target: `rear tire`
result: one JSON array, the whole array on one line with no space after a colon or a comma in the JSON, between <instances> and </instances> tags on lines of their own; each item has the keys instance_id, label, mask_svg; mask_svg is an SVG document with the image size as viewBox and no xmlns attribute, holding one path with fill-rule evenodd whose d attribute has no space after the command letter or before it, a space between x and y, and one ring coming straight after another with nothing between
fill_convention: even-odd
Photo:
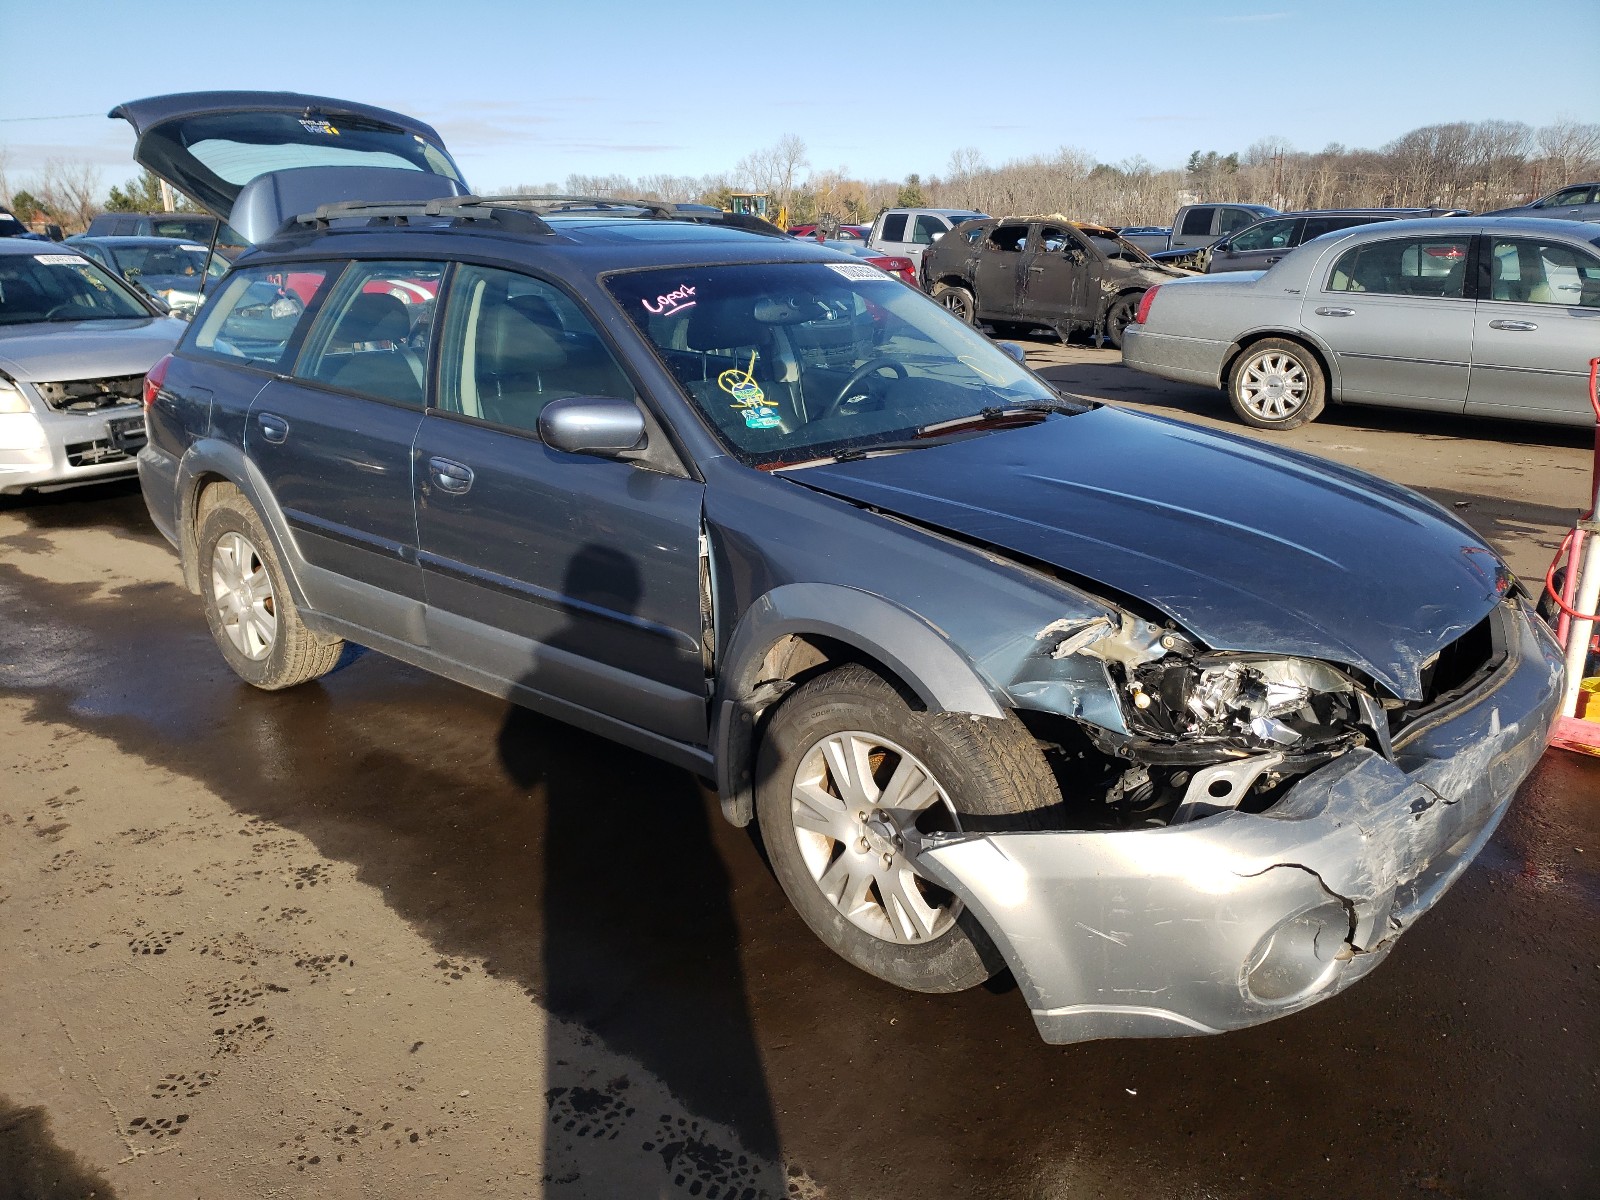
<instances>
[{"instance_id":1,"label":"rear tire","mask_svg":"<svg viewBox=\"0 0 1600 1200\"><path fill-rule=\"evenodd\" d=\"M836 953L864 971L904 989L930 993L956 992L978 985L1003 968L1004 960L972 913L955 897L918 873L902 833L1045 828L1062 795L1040 749L1018 719L1010 715L999 720L916 710L888 682L864 666L851 664L818 677L792 691L772 717L759 749L756 803L761 832L775 875L806 924Z\"/></svg>"},{"instance_id":2,"label":"rear tire","mask_svg":"<svg viewBox=\"0 0 1600 1200\"><path fill-rule=\"evenodd\" d=\"M969 289L960 286L941 283L934 286L931 296L946 309L969 325L975 326L977 322L977 309L974 295Z\"/></svg>"},{"instance_id":3,"label":"rear tire","mask_svg":"<svg viewBox=\"0 0 1600 1200\"><path fill-rule=\"evenodd\" d=\"M1284 431L1296 428L1315 419L1324 409L1326 384L1324 373L1315 356L1299 343L1279 338L1265 338L1246 347L1235 361L1229 375L1229 398L1235 414L1246 424L1259 429Z\"/></svg>"},{"instance_id":4,"label":"rear tire","mask_svg":"<svg viewBox=\"0 0 1600 1200\"><path fill-rule=\"evenodd\" d=\"M271 540L255 510L235 487L219 484L216 499L205 498L197 545L199 570L208 626L229 667L248 683L265 690L280 690L318 677L332 669L343 651L343 642L322 643L301 621Z\"/></svg>"}]
</instances>

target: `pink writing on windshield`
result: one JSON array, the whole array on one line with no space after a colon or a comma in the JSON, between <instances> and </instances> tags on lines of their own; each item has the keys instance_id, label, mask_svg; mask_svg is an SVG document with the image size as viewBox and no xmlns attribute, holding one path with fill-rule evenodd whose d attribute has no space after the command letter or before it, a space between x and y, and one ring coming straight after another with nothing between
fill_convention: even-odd
<instances>
[{"instance_id":1,"label":"pink writing on windshield","mask_svg":"<svg viewBox=\"0 0 1600 1200\"><path fill-rule=\"evenodd\" d=\"M670 315L695 305L695 287L684 285L670 292L657 296L654 301L647 298L642 300L643 305L650 314L662 316Z\"/></svg>"}]
</instances>

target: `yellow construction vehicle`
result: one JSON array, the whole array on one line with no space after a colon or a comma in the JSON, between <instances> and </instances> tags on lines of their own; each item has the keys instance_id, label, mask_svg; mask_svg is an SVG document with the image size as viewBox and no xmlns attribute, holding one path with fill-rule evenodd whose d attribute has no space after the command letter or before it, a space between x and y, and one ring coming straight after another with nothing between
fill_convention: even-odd
<instances>
[{"instance_id":1,"label":"yellow construction vehicle","mask_svg":"<svg viewBox=\"0 0 1600 1200\"><path fill-rule=\"evenodd\" d=\"M769 193L731 193L729 197L729 205L726 211L742 215L758 217L786 230L788 225L786 207L779 206L774 210L770 203L771 198Z\"/></svg>"}]
</instances>

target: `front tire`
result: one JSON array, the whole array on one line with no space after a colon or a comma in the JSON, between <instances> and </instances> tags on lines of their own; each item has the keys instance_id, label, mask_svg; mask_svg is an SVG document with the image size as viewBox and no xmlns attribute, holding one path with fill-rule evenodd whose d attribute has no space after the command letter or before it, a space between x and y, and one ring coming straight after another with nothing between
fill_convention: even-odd
<instances>
[{"instance_id":1,"label":"front tire","mask_svg":"<svg viewBox=\"0 0 1600 1200\"><path fill-rule=\"evenodd\" d=\"M811 680L788 695L768 725L758 756L757 815L775 875L803 919L826 945L855 966L903 989L931 993L957 992L978 985L1005 966L1002 957L973 915L951 894L919 873L909 844L918 833L1043 828L1062 796L1037 744L1013 715L1000 720L915 710L883 678L854 663Z\"/></svg>"},{"instance_id":2,"label":"front tire","mask_svg":"<svg viewBox=\"0 0 1600 1200\"><path fill-rule=\"evenodd\" d=\"M974 295L969 289L960 286L941 283L934 286L931 296L951 313L969 325L975 326L977 322L977 308Z\"/></svg>"},{"instance_id":3,"label":"front tire","mask_svg":"<svg viewBox=\"0 0 1600 1200\"><path fill-rule=\"evenodd\" d=\"M1326 384L1322 369L1315 356L1301 344L1285 339L1267 338L1251 344L1237 358L1229 375L1229 398L1234 411L1241 421L1255 428L1280 431L1294 429L1315 419L1324 409Z\"/></svg>"},{"instance_id":4,"label":"front tire","mask_svg":"<svg viewBox=\"0 0 1600 1200\"><path fill-rule=\"evenodd\" d=\"M1141 294L1137 293L1130 293L1117 298L1107 310L1104 327L1106 339L1111 347L1118 350L1122 348L1124 330L1132 323L1136 315Z\"/></svg>"},{"instance_id":5,"label":"front tire","mask_svg":"<svg viewBox=\"0 0 1600 1200\"><path fill-rule=\"evenodd\" d=\"M229 667L245 681L265 690L280 690L326 674L337 663L343 648L342 640L324 644L303 624L285 583L285 578L273 545L256 511L232 485L218 485L221 490L201 517L197 549L208 626Z\"/></svg>"}]
</instances>

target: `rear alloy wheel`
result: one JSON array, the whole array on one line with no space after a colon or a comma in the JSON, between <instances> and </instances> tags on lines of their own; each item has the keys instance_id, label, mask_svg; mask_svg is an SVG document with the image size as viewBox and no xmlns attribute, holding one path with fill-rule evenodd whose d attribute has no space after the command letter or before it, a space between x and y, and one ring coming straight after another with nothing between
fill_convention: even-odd
<instances>
[{"instance_id":1,"label":"rear alloy wheel","mask_svg":"<svg viewBox=\"0 0 1600 1200\"><path fill-rule=\"evenodd\" d=\"M934 299L954 315L969 325L977 325L976 305L973 293L964 287L942 283L935 286L931 294Z\"/></svg>"},{"instance_id":2,"label":"rear alloy wheel","mask_svg":"<svg viewBox=\"0 0 1600 1200\"><path fill-rule=\"evenodd\" d=\"M1236 415L1245 423L1256 428L1288 431L1312 420L1323 410L1325 398L1325 379L1319 363L1303 346L1285 339L1268 338L1251 345L1236 360L1229 378L1230 400Z\"/></svg>"},{"instance_id":3,"label":"rear alloy wheel","mask_svg":"<svg viewBox=\"0 0 1600 1200\"><path fill-rule=\"evenodd\" d=\"M1123 341L1123 334L1128 325L1133 323L1140 299L1140 293L1131 293L1117 298L1108 309L1104 326L1106 340L1112 348L1121 350Z\"/></svg>"},{"instance_id":4,"label":"rear alloy wheel","mask_svg":"<svg viewBox=\"0 0 1600 1200\"><path fill-rule=\"evenodd\" d=\"M926 834L1045 828L1045 812L1061 803L1059 788L1036 743L1015 716L997 720L950 713L932 714L912 708L892 685L864 666L850 664L808 682L789 693L767 726L758 757L757 809L762 837L776 876L803 919L829 947L856 966L899 987L922 992L954 992L980 984L1003 966L1003 959L977 921L955 896L919 871L918 844Z\"/></svg>"},{"instance_id":5,"label":"rear alloy wheel","mask_svg":"<svg viewBox=\"0 0 1600 1200\"><path fill-rule=\"evenodd\" d=\"M256 687L275 691L321 676L336 666L343 649L342 641L321 641L304 624L288 591L274 548L254 508L233 485L218 485L204 493L197 546L208 624L220 651L235 673Z\"/></svg>"}]
</instances>

